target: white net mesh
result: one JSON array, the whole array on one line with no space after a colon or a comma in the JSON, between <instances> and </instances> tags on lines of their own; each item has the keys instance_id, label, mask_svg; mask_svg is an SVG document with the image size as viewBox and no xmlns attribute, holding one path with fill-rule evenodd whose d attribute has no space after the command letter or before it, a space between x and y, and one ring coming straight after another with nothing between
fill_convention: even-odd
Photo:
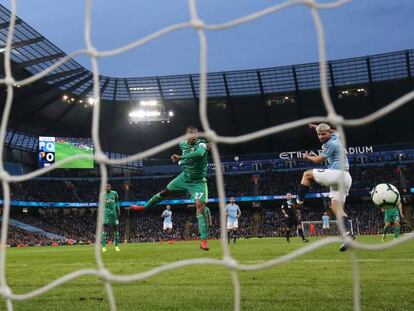
<instances>
[{"instance_id":1,"label":"white net mesh","mask_svg":"<svg viewBox=\"0 0 414 311\"><path fill-rule=\"evenodd\" d=\"M0 174L4 195L3 222L1 230L0 253L0 293L6 300L8 310L13 310L13 301L27 300L40 295L66 282L84 275L95 275L101 277L104 282L111 310L117 309L111 282L130 282L146 279L163 272L191 265L219 265L229 268L232 277L234 293L234 310L240 310L240 285L238 277L238 270L248 271L266 269L286 262L326 245L345 241L350 246L349 257L352 264L353 278L353 298L355 310L360 310L360 277L354 249L382 250L405 242L414 238L414 233L405 234L402 238L379 245L364 244L353 241L348 238L332 237L323 239L280 257L259 264L247 265L238 263L232 256L226 242L225 215L224 211L225 193L221 163L217 143L238 144L315 122L329 122L335 125L342 138L342 143L346 145L343 126L359 126L373 122L407 103L414 98L414 91L410 92L381 109L362 118L346 120L336 113L329 94L327 82L324 31L318 10L338 8L351 0L341 0L328 3L319 3L313 0L292 0L281 3L246 16L220 24L207 24L197 16L196 0L189 0L188 5L191 18L188 22L175 24L162 29L148 36L113 50L99 51L94 47L91 38L91 22L92 0L86 0L85 29L84 35L86 48L72 53L45 70L24 80L16 81L12 74L10 56L16 17L16 0L11 0L11 16L4 59L5 78L0 80L7 88L7 96L0 128ZM212 144L212 153L216 170L216 179L219 198L221 233L221 246L224 254L222 259L207 258L182 260L160 266L148 271L131 275L115 275L106 269L102 260L100 249L104 200L104 188L108 178L106 165L121 164L145 158L177 145L186 136L182 136L155 147L123 159L109 159L102 151L98 133L100 108L98 58L113 56L143 45L159 37L184 28L194 28L198 33L200 48L200 97L199 116L201 120L204 135ZM75 159L85 159L89 156L79 155L68 158L48 167L20 176L11 176L3 168L3 152L5 135L13 98L13 89L15 85L23 86L42 78L72 58L80 55L89 55L92 64L94 83L94 96L96 103L93 108L92 129L92 137L96 150L94 160L98 163L102 175L97 220L95 248L96 269L85 269L67 274L36 290L23 294L14 294L6 281L6 247L10 207L10 183L23 181L41 175ZM207 43L205 31L221 30L237 26L295 5L307 6L311 12L317 34L319 53L321 92L327 116L311 117L272 127L248 134L235 137L218 136L210 126L207 114L206 72L207 68ZM344 232L343 224L339 223L340 232Z\"/></svg>"}]
</instances>

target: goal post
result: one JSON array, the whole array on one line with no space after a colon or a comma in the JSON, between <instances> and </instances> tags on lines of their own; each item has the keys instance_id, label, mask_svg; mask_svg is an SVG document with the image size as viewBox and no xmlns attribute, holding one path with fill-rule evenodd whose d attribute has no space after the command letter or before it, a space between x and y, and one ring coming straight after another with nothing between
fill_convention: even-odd
<instances>
[{"instance_id":1,"label":"goal post","mask_svg":"<svg viewBox=\"0 0 414 311\"><path fill-rule=\"evenodd\" d=\"M325 234L323 227L322 221L303 221L301 222L303 230L305 236L321 236ZM339 235L339 230L338 221L336 220L330 220L329 225L329 229L326 229L328 235ZM357 227L355 232L354 224L353 221L350 219L348 220L352 235L353 234L357 233L359 236L359 231ZM311 234L310 229L312 223L315 227L315 234Z\"/></svg>"}]
</instances>

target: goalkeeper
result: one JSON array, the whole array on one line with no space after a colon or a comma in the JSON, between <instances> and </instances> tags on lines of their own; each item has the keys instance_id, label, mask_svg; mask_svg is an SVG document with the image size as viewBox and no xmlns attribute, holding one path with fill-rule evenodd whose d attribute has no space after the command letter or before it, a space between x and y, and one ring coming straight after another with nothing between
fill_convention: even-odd
<instances>
[{"instance_id":1,"label":"goalkeeper","mask_svg":"<svg viewBox=\"0 0 414 311\"><path fill-rule=\"evenodd\" d=\"M102 245L102 251L106 253L106 245L108 237L108 233L111 226L114 231L114 239L115 249L118 253L120 250L119 245L120 239L119 226L120 208L118 195L116 191L111 191L111 186L109 183L106 186L105 201L104 217L103 222Z\"/></svg>"},{"instance_id":2,"label":"goalkeeper","mask_svg":"<svg viewBox=\"0 0 414 311\"><path fill-rule=\"evenodd\" d=\"M397 204L394 208L387 210L381 209L384 213L384 229L382 237L382 242L385 242L387 232L391 227L391 223L393 223L394 238L396 239L399 237L400 231L400 215L402 219L404 216L403 214L401 201L399 200Z\"/></svg>"},{"instance_id":3,"label":"goalkeeper","mask_svg":"<svg viewBox=\"0 0 414 311\"><path fill-rule=\"evenodd\" d=\"M196 214L201 241L200 248L207 251L209 248L207 240L208 234L208 221L206 213L206 203L208 199L207 176L207 152L208 148L206 140L198 138L198 129L192 126L188 126L185 133L191 137L179 143L182 155L173 154L170 159L182 166L183 170L180 174L167 185L165 189L155 195L143 206L132 205L130 210L138 211L153 208L161 201L177 193L187 192L191 195L191 199L195 200L196 210Z\"/></svg>"}]
</instances>

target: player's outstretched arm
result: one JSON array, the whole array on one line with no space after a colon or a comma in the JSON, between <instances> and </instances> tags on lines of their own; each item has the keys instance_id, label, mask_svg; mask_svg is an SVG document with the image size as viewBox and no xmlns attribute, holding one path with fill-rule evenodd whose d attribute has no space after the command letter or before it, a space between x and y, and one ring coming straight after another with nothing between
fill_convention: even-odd
<instances>
[{"instance_id":1,"label":"player's outstretched arm","mask_svg":"<svg viewBox=\"0 0 414 311\"><path fill-rule=\"evenodd\" d=\"M311 155L306 152L303 157L304 159L317 164L321 163L326 160L325 158L319 155L315 156Z\"/></svg>"},{"instance_id":2,"label":"player's outstretched arm","mask_svg":"<svg viewBox=\"0 0 414 311\"><path fill-rule=\"evenodd\" d=\"M178 161L182 159L189 159L198 157L202 157L207 151L207 149L205 148L198 148L198 149L194 151L181 156L176 154L175 154L171 156L171 160L174 162Z\"/></svg>"}]
</instances>

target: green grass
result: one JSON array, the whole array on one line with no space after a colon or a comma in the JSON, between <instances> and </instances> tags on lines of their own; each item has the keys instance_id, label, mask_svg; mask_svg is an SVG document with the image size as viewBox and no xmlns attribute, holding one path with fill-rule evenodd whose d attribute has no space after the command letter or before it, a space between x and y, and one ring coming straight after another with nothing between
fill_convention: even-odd
<instances>
[{"instance_id":1,"label":"green grass","mask_svg":"<svg viewBox=\"0 0 414 311\"><path fill-rule=\"evenodd\" d=\"M262 271L248 272L239 272L241 287L242 310L352 310L352 278L349 254L337 252L338 245L330 245L313 252L287 264ZM232 310L233 292L229 271L219 266L190 266L163 273L144 281L140 281L129 284L114 284L114 291L119 310ZM357 251L361 273L362 289L362 310L414 310L414 242L409 242L391 249L379 252ZM15 293L24 293L35 289L69 272L84 268L94 268L93 248L89 246L71 246L66 247L52 247L7 249L7 282ZM198 243L194 241L169 244L148 243L121 245L121 252L116 253L111 245L103 255L105 265L111 272L119 274L130 274L148 270L163 264L189 258L211 257L220 258L221 252L218 240L210 242L211 250L207 252L199 251ZM67 283L39 297L23 302L14 302L15 310L109 310L103 283L96 277L86 276ZM289 245L280 237L279 239L262 239L240 240L237 245L230 245L232 253L237 260L249 264L261 262L287 253L304 245L295 237ZM357 238L362 242L379 243L379 236ZM5 309L5 303L0 297L0 310Z\"/></svg>"},{"instance_id":2,"label":"green grass","mask_svg":"<svg viewBox=\"0 0 414 311\"><path fill-rule=\"evenodd\" d=\"M93 155L93 150L86 150L69 144L63 143L56 143L55 148L56 162L58 161L74 155L85 154ZM62 168L93 168L94 164L93 160L83 159L71 161L60 167Z\"/></svg>"}]
</instances>

